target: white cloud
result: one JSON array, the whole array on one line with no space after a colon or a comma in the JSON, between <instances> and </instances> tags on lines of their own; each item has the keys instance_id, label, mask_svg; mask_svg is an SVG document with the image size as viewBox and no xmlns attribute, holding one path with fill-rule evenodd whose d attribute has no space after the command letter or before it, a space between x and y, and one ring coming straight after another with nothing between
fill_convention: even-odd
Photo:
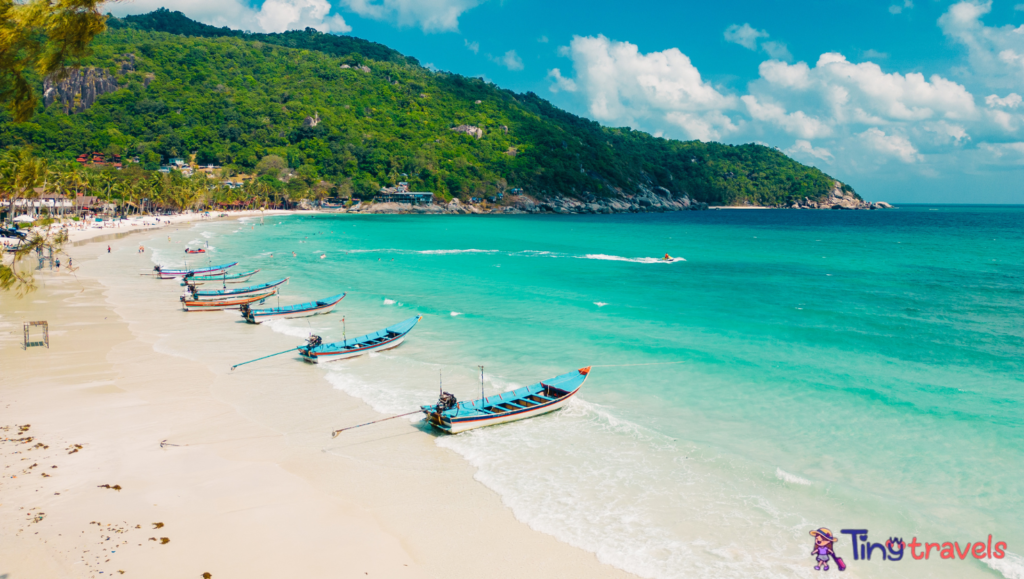
<instances>
[{"instance_id":1,"label":"white cloud","mask_svg":"<svg viewBox=\"0 0 1024 579\"><path fill-rule=\"evenodd\" d=\"M983 24L981 18L991 11L992 1L985 2L961 1L951 6L939 19L939 25L945 35L966 47L970 66L964 73L967 77L990 88L1007 88L1024 90L1024 26L1018 27L1007 25L1000 27L990 27Z\"/></svg>"},{"instance_id":2,"label":"white cloud","mask_svg":"<svg viewBox=\"0 0 1024 579\"><path fill-rule=\"evenodd\" d=\"M724 33L725 40L739 45L754 51L758 50L759 39L770 37L766 30L757 30L746 23L742 25L731 25ZM774 41L760 42L760 49L774 59L787 61L791 60L792 56L785 43Z\"/></svg>"},{"instance_id":3,"label":"white cloud","mask_svg":"<svg viewBox=\"0 0 1024 579\"><path fill-rule=\"evenodd\" d=\"M1024 165L1024 142L1012 142L1008 143L982 143L979 148L984 153L981 157L981 162L986 164L1001 165Z\"/></svg>"},{"instance_id":4,"label":"white cloud","mask_svg":"<svg viewBox=\"0 0 1024 579\"><path fill-rule=\"evenodd\" d=\"M740 45L751 50L756 50L757 46L758 38L766 38L770 35L766 31L754 29L747 22L742 25L732 25L725 30L724 37L726 41Z\"/></svg>"},{"instance_id":5,"label":"white cloud","mask_svg":"<svg viewBox=\"0 0 1024 579\"><path fill-rule=\"evenodd\" d=\"M889 7L889 12L894 15L902 13L905 8L907 9L915 7L912 0L904 0L903 4L901 5L896 4Z\"/></svg>"},{"instance_id":6,"label":"white cloud","mask_svg":"<svg viewBox=\"0 0 1024 579\"><path fill-rule=\"evenodd\" d=\"M814 139L828 136L832 133L832 129L820 120L810 116L801 111L788 114L782 106L772 103L763 103L758 101L757 97L750 95L746 95L740 98L744 103L751 117L755 120L769 122L781 128L788 133L807 139Z\"/></svg>"},{"instance_id":7,"label":"white cloud","mask_svg":"<svg viewBox=\"0 0 1024 579\"><path fill-rule=\"evenodd\" d=\"M562 91L569 92L575 92L577 89L576 83L571 79L563 77L559 68L555 68L550 70L549 71L547 77L553 81L553 84L548 89L555 93Z\"/></svg>"},{"instance_id":8,"label":"white cloud","mask_svg":"<svg viewBox=\"0 0 1024 579\"><path fill-rule=\"evenodd\" d=\"M393 22L400 27L419 27L425 32L458 31L458 18L465 12L481 4L487 0L341 0L342 4L359 15L368 18Z\"/></svg>"},{"instance_id":9,"label":"white cloud","mask_svg":"<svg viewBox=\"0 0 1024 579\"><path fill-rule=\"evenodd\" d=\"M868 49L861 54L862 60L879 60L886 59L890 56L888 53L882 52L872 49Z\"/></svg>"},{"instance_id":10,"label":"white cloud","mask_svg":"<svg viewBox=\"0 0 1024 579\"><path fill-rule=\"evenodd\" d=\"M590 114L598 120L622 124L633 124L646 118L657 122L666 121L682 129L689 138L716 139L736 131L736 125L725 112L737 107L737 98L723 94L703 79L688 57L676 48L642 55L635 44L612 41L602 35L595 37L574 37L569 49L576 73L575 83L586 100Z\"/></svg>"},{"instance_id":11,"label":"white cloud","mask_svg":"<svg viewBox=\"0 0 1024 579\"><path fill-rule=\"evenodd\" d=\"M464 39L464 46L475 54L479 52L480 47L478 42L470 42L468 39Z\"/></svg>"},{"instance_id":12,"label":"white cloud","mask_svg":"<svg viewBox=\"0 0 1024 579\"><path fill-rule=\"evenodd\" d=\"M522 70L524 67L522 59L517 54L515 50L508 50L498 61L511 71L515 71Z\"/></svg>"},{"instance_id":13,"label":"white cloud","mask_svg":"<svg viewBox=\"0 0 1024 579\"><path fill-rule=\"evenodd\" d=\"M834 161L834 155L827 149L814 147L808 140L797 140L793 146L785 151L789 155L799 158L816 158L831 163Z\"/></svg>"},{"instance_id":14,"label":"white cloud","mask_svg":"<svg viewBox=\"0 0 1024 579\"><path fill-rule=\"evenodd\" d=\"M287 30L311 27L322 32L342 33L352 31L350 27L340 15L331 14L331 6L327 0L266 0L258 10L240 0L221 0L214 2L207 0L180 0L173 3L173 9L181 11L191 18L215 26L225 26L235 29L269 32L282 32ZM168 5L165 0L137 0L130 2L108 4L106 8L115 15L139 14L149 12Z\"/></svg>"},{"instance_id":15,"label":"white cloud","mask_svg":"<svg viewBox=\"0 0 1024 579\"><path fill-rule=\"evenodd\" d=\"M933 74L928 80L921 73L886 73L876 64L870 62L852 63L839 53L826 53L821 56L813 69L801 62L793 65L775 61L763 62L760 69L762 82L757 88L774 94L791 90L812 91L817 94L817 106L826 106L837 123L885 123L943 118L956 120L973 118L976 114L974 99L964 86Z\"/></svg>"},{"instance_id":16,"label":"white cloud","mask_svg":"<svg viewBox=\"0 0 1024 579\"><path fill-rule=\"evenodd\" d=\"M774 41L767 41L762 43L761 47L772 59L790 61L793 57L785 43Z\"/></svg>"},{"instance_id":17,"label":"white cloud","mask_svg":"<svg viewBox=\"0 0 1024 579\"><path fill-rule=\"evenodd\" d=\"M994 94L990 95L985 98L986 105L992 108L998 107L1014 109L1021 105L1024 100L1018 93L1011 93L1004 97L1000 97Z\"/></svg>"},{"instance_id":18,"label":"white cloud","mask_svg":"<svg viewBox=\"0 0 1024 579\"><path fill-rule=\"evenodd\" d=\"M548 37L546 36L542 36L537 39L537 41L540 43L548 43L549 41Z\"/></svg>"},{"instance_id":19,"label":"white cloud","mask_svg":"<svg viewBox=\"0 0 1024 579\"><path fill-rule=\"evenodd\" d=\"M913 146L907 138L899 135L889 135L877 128L870 128L857 136L870 148L881 153L894 157L905 163L915 163L921 159L917 149Z\"/></svg>"},{"instance_id":20,"label":"white cloud","mask_svg":"<svg viewBox=\"0 0 1024 579\"><path fill-rule=\"evenodd\" d=\"M263 30L270 32L283 32L287 30L309 26L325 32L347 32L351 29L340 16L336 15L328 17L331 7L327 0L266 0L262 6L256 18Z\"/></svg>"}]
</instances>

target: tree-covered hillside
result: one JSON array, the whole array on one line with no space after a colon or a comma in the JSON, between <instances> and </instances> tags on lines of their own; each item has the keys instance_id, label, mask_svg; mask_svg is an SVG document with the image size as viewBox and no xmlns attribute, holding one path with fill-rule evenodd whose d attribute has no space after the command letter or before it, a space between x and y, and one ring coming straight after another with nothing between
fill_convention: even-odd
<instances>
[{"instance_id":1,"label":"tree-covered hillside","mask_svg":"<svg viewBox=\"0 0 1024 579\"><path fill-rule=\"evenodd\" d=\"M662 187L710 203L778 204L805 197L818 200L833 187L834 180L817 169L797 163L774 148L751 144L741 146L667 140L627 128L609 128L560 110L533 93L517 94L478 79L429 70L383 45L348 37L322 34L310 29L279 34L249 34L198 24L179 14L162 10L147 15L109 20L110 29L93 42L93 54L83 64L103 69L117 79L120 89L101 96L86 111L68 114L55 104L40 110L30 122L14 124L4 112L0 118L0 146L32 144L38 152L69 159L93 150L138 157L150 170L168 159L195 153L197 163L226 165L250 173L265 156L278 155L288 164L287 185L278 179L283 172L260 167L268 182L300 192L321 180L333 184L338 194L372 195L382 186L406 180L412 189L465 198L518 188L533 196L604 197L632 194L639 184ZM459 126L480 127L481 135L451 130Z\"/></svg>"}]
</instances>

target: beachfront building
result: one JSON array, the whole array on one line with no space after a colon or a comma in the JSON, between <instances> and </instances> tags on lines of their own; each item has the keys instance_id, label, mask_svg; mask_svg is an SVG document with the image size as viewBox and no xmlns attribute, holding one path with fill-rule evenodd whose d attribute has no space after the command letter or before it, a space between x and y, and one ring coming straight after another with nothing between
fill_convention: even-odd
<instances>
[{"instance_id":1,"label":"beachfront building","mask_svg":"<svg viewBox=\"0 0 1024 579\"><path fill-rule=\"evenodd\" d=\"M412 192L408 190L408 184L405 182L400 182L397 186L382 188L380 192L375 196L374 200L379 203L404 203L416 205L433 204L433 194L430 192Z\"/></svg>"}]
</instances>

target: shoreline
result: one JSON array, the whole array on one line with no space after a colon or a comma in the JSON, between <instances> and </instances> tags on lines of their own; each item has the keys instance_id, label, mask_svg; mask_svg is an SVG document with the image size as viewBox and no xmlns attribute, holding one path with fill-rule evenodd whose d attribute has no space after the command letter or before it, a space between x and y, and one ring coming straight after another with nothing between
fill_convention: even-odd
<instances>
[{"instance_id":1,"label":"shoreline","mask_svg":"<svg viewBox=\"0 0 1024 579\"><path fill-rule=\"evenodd\" d=\"M382 417L361 401L330 386L316 368L286 360L251 371L228 372L229 363L250 352L277 351L295 341L280 334L226 322L219 313L187 314L173 307L178 285L135 276L132 264L151 266L150 255L136 253L126 234L147 229L116 232L96 228L96 234L71 239L76 274L37 272L40 289L20 300L6 295L0 307L0 361L5 367L2 453L6 467L0 490L0 572L17 577L101 577L119 572L148 578L210 575L214 577L380 575L391 577L479 577L477 570L451 565L453 548L488 556L490 576L635 577L598 561L595 554L567 545L516 520L498 495L473 479L475 469L458 454L435 445L435 435L401 420L331 441L330 428ZM51 348L20 349L22 320L48 320ZM113 233L111 255L100 242ZM108 548L118 539L129 541L118 548ZM24 434L14 426L32 424Z\"/></svg>"}]
</instances>

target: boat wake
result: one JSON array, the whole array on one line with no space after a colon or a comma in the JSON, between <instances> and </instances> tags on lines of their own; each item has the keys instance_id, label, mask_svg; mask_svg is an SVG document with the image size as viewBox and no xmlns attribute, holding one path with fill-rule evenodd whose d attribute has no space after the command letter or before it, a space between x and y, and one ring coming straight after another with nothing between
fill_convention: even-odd
<instances>
[{"instance_id":1,"label":"boat wake","mask_svg":"<svg viewBox=\"0 0 1024 579\"><path fill-rule=\"evenodd\" d=\"M634 263L653 264L657 263L664 264L686 261L684 258L670 258L670 259L646 257L634 258L630 258L618 256L601 254L588 254L580 258L585 259L630 262Z\"/></svg>"}]
</instances>

